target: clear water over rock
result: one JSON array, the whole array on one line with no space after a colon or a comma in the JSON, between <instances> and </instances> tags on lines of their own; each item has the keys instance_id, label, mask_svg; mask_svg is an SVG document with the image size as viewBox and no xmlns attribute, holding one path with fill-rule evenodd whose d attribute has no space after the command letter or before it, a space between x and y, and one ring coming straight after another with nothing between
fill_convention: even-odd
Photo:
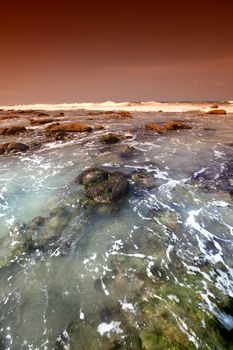
<instances>
[{"instance_id":1,"label":"clear water over rock","mask_svg":"<svg viewBox=\"0 0 233 350\"><path fill-rule=\"evenodd\" d=\"M219 115L208 115L197 112L132 112L133 118L109 119L104 114L90 117L88 112L68 111L66 121L73 122L77 115L80 122L84 122L94 128L95 123L103 125L105 129L76 135L70 139L46 142L26 152L1 155L0 182L0 349L23 350L138 349L233 349L232 333L233 327L233 174L232 170L233 150L233 114ZM120 172L124 175L129 187L126 194L115 201L104 203L86 197L84 184L78 184L75 180L84 170L91 167L101 169L111 173ZM175 130L160 134L145 129L145 123L163 123L171 120L181 120L191 125L191 129ZM32 131L20 136L20 143L41 142L41 126L36 126ZM122 137L118 144L104 145L100 141L101 136L114 132ZM12 141L7 135L2 142Z\"/></svg>"}]
</instances>

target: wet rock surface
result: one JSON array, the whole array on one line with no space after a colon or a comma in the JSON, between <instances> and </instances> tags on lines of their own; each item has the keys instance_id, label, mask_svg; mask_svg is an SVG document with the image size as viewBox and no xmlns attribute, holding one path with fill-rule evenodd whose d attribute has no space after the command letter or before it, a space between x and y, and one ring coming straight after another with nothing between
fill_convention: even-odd
<instances>
[{"instance_id":1,"label":"wet rock surface","mask_svg":"<svg viewBox=\"0 0 233 350\"><path fill-rule=\"evenodd\" d=\"M222 109L212 109L214 110L210 110L206 113L208 114L215 115L225 115L227 113L226 110Z\"/></svg>"},{"instance_id":2,"label":"wet rock surface","mask_svg":"<svg viewBox=\"0 0 233 350\"><path fill-rule=\"evenodd\" d=\"M25 144L17 142L13 142L11 143L7 143L0 145L0 154L8 153L12 151L17 152L27 152L25 151L29 150L29 146Z\"/></svg>"},{"instance_id":3,"label":"wet rock surface","mask_svg":"<svg viewBox=\"0 0 233 350\"><path fill-rule=\"evenodd\" d=\"M26 128L25 127L17 126L10 126L12 127L4 128L0 128L0 135L13 135L22 133L26 132Z\"/></svg>"},{"instance_id":4,"label":"wet rock surface","mask_svg":"<svg viewBox=\"0 0 233 350\"><path fill-rule=\"evenodd\" d=\"M87 198L91 199L95 202L105 204L114 202L118 200L127 194L129 189L129 185L126 176L120 172L116 172L110 173L106 171L96 168L92 168L85 171L78 176L75 181L81 184L84 184L86 188L86 194Z\"/></svg>"},{"instance_id":5,"label":"wet rock surface","mask_svg":"<svg viewBox=\"0 0 233 350\"><path fill-rule=\"evenodd\" d=\"M155 132L161 134L168 131L174 131L178 130L191 129L192 127L186 123L185 122L177 121L173 121L173 120L162 124L154 123L146 124L145 127L146 130L150 130Z\"/></svg>"},{"instance_id":6,"label":"wet rock surface","mask_svg":"<svg viewBox=\"0 0 233 350\"><path fill-rule=\"evenodd\" d=\"M65 124L61 124L56 126L51 127L50 130L51 133L54 133L62 131L63 132L91 132L92 130L92 129L89 125L78 123L69 123Z\"/></svg>"},{"instance_id":7,"label":"wet rock surface","mask_svg":"<svg viewBox=\"0 0 233 350\"><path fill-rule=\"evenodd\" d=\"M109 133L109 134L104 135L100 137L100 142L106 144L113 144L118 142L122 140L121 139L119 135L113 133Z\"/></svg>"}]
</instances>

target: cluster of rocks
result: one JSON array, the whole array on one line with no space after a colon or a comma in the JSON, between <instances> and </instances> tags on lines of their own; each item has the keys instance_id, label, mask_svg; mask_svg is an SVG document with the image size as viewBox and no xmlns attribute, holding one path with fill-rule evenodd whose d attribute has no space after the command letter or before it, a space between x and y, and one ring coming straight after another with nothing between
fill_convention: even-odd
<instances>
[{"instance_id":1,"label":"cluster of rocks","mask_svg":"<svg viewBox=\"0 0 233 350\"><path fill-rule=\"evenodd\" d=\"M150 123L145 125L145 129L148 130L153 131L157 133L162 133L170 131L187 129L191 129L192 127L184 122L180 121L168 121L168 122L160 124L156 123Z\"/></svg>"}]
</instances>

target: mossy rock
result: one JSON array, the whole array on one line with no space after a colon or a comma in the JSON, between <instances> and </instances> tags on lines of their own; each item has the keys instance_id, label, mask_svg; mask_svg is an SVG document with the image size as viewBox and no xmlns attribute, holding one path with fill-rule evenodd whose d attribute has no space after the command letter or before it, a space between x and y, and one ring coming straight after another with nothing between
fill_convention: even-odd
<instances>
[{"instance_id":1,"label":"mossy rock","mask_svg":"<svg viewBox=\"0 0 233 350\"><path fill-rule=\"evenodd\" d=\"M128 182L126 178L123 174L119 172L116 172L109 175L108 179L102 182L101 182L94 186L89 186L86 192L86 196L91 199L92 199L97 203L101 203L103 204L115 202L128 193L129 187L129 186Z\"/></svg>"},{"instance_id":2,"label":"mossy rock","mask_svg":"<svg viewBox=\"0 0 233 350\"><path fill-rule=\"evenodd\" d=\"M75 180L75 182L81 184L85 185L86 193L86 197L95 202L95 203L104 204L114 203L128 193L129 189L129 185L126 176L120 172L110 173L104 170L97 168L91 168L83 171Z\"/></svg>"}]
</instances>

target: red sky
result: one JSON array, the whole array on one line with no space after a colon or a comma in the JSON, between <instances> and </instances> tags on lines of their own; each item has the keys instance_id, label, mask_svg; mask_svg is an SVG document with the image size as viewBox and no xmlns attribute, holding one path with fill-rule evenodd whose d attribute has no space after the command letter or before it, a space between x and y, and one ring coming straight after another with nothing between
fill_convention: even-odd
<instances>
[{"instance_id":1,"label":"red sky","mask_svg":"<svg viewBox=\"0 0 233 350\"><path fill-rule=\"evenodd\" d=\"M128 0L90 1L29 0L11 1L1 0L0 5L0 104L75 102L112 100L119 101L160 100L212 100L233 99L233 0L214 1L206 0L187 1L145 0L138 1Z\"/></svg>"}]
</instances>

